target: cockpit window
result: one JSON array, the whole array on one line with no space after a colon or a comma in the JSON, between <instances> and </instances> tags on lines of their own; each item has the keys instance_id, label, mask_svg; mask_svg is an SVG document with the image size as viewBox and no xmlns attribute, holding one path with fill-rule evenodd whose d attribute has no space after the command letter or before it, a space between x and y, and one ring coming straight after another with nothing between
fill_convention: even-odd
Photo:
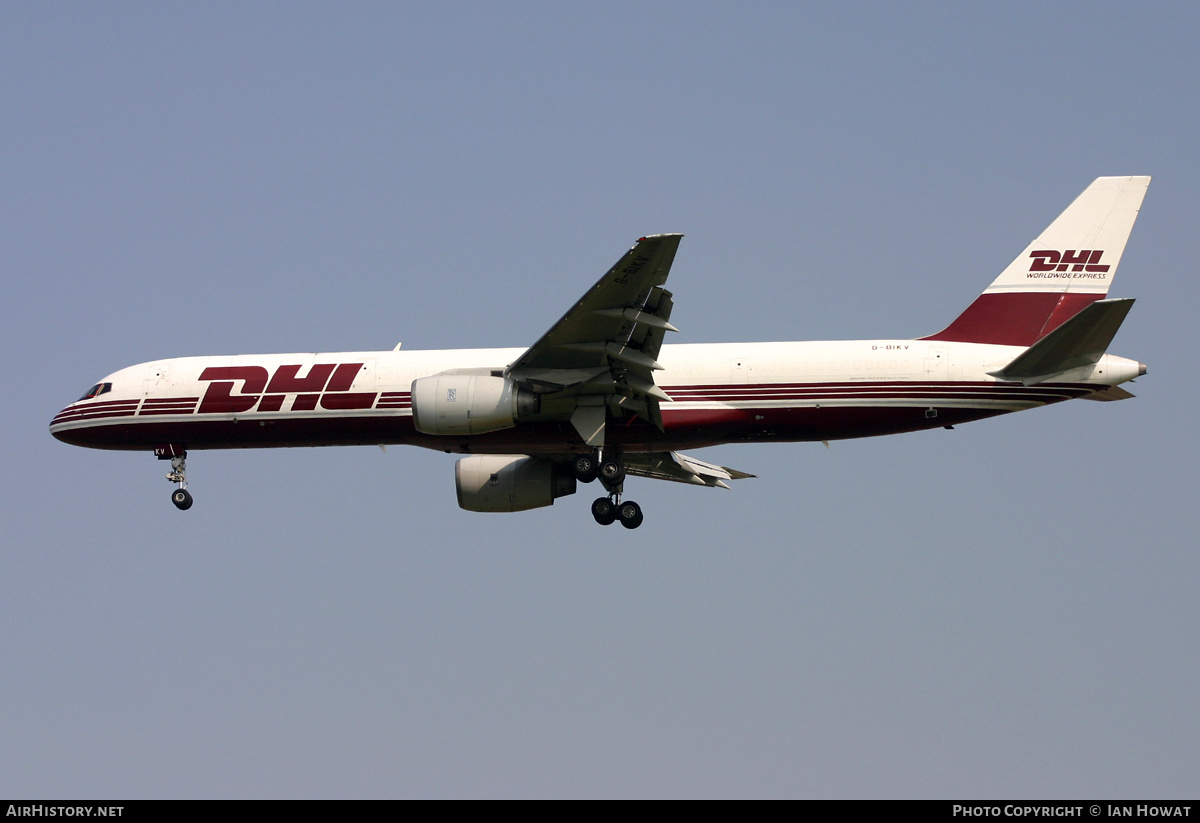
<instances>
[{"instance_id":1,"label":"cockpit window","mask_svg":"<svg viewBox=\"0 0 1200 823\"><path fill-rule=\"evenodd\" d=\"M112 382L106 382L104 383L98 383L90 389L79 399L80 401L94 398L110 391L112 387Z\"/></svg>"}]
</instances>

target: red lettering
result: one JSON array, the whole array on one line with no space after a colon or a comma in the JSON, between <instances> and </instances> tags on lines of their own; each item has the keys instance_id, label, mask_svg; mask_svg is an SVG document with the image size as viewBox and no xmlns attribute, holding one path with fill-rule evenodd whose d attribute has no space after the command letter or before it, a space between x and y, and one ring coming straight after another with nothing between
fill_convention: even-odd
<instances>
[{"instance_id":1,"label":"red lettering","mask_svg":"<svg viewBox=\"0 0 1200 823\"><path fill-rule=\"evenodd\" d=\"M277 368L266 391L273 393L319 392L324 389L336 366L335 364L314 364L305 378L296 378L301 365L285 365Z\"/></svg>"},{"instance_id":2,"label":"red lettering","mask_svg":"<svg viewBox=\"0 0 1200 823\"><path fill-rule=\"evenodd\" d=\"M1073 266L1072 271L1077 272L1083 271L1083 267L1088 261L1091 253L1090 250L1082 250L1077 253L1073 250L1066 250L1060 259L1060 263L1056 269L1060 272L1066 272L1068 266Z\"/></svg>"},{"instance_id":3,"label":"red lettering","mask_svg":"<svg viewBox=\"0 0 1200 823\"><path fill-rule=\"evenodd\" d=\"M329 410L372 409L377 397L376 392L349 392L364 363L313 364L305 376L299 376L300 364L278 366L272 376L261 366L208 367L201 373L199 380L211 382L201 401L198 413L239 413L253 410L257 404L259 412L273 412L281 410L287 394L296 394L291 405L292 411L313 411L318 407ZM243 382L241 393L234 393L237 381Z\"/></svg>"},{"instance_id":4,"label":"red lettering","mask_svg":"<svg viewBox=\"0 0 1200 823\"><path fill-rule=\"evenodd\" d=\"M1105 265L1099 265L1098 263L1103 253L1101 249L1092 251L1085 270L1089 272L1108 272L1111 266Z\"/></svg>"},{"instance_id":5,"label":"red lettering","mask_svg":"<svg viewBox=\"0 0 1200 823\"><path fill-rule=\"evenodd\" d=\"M267 384L268 374L265 368L257 366L243 367L209 367L202 372L199 379L217 381L209 385L197 413L235 413L249 411L259 401L259 395ZM243 394L235 397L232 393L234 381L243 381Z\"/></svg>"},{"instance_id":6,"label":"red lettering","mask_svg":"<svg viewBox=\"0 0 1200 823\"><path fill-rule=\"evenodd\" d=\"M327 386L327 391L349 391L356 376L364 364L362 363L349 363L338 366Z\"/></svg>"},{"instance_id":7,"label":"red lettering","mask_svg":"<svg viewBox=\"0 0 1200 823\"><path fill-rule=\"evenodd\" d=\"M1060 258L1060 253L1052 250L1031 251L1030 255L1035 261L1030 267L1030 271L1046 272L1055 270Z\"/></svg>"}]
</instances>

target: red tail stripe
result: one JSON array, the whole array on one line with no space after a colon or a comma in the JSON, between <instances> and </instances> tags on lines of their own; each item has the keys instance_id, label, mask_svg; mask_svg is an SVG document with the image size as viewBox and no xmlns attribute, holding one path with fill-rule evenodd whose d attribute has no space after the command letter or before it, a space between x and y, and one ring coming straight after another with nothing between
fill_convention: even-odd
<instances>
[{"instance_id":1,"label":"red tail stripe","mask_svg":"<svg viewBox=\"0 0 1200 823\"><path fill-rule=\"evenodd\" d=\"M1028 292L982 294L942 332L920 339L933 341L978 343L998 345L1029 346L1089 305L1105 295L1096 293Z\"/></svg>"}]
</instances>

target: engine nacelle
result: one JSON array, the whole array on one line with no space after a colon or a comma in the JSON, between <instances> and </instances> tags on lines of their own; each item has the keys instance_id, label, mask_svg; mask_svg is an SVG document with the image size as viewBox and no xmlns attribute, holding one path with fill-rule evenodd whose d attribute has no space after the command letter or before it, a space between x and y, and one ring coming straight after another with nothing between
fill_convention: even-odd
<instances>
[{"instance_id":1,"label":"engine nacelle","mask_svg":"<svg viewBox=\"0 0 1200 823\"><path fill-rule=\"evenodd\" d=\"M514 381L501 377L484 375L438 374L413 381L411 388L411 406L416 429L423 433L437 435L473 435L514 427L518 419L537 413L540 400L535 393L520 388Z\"/></svg>"},{"instance_id":2,"label":"engine nacelle","mask_svg":"<svg viewBox=\"0 0 1200 823\"><path fill-rule=\"evenodd\" d=\"M476 455L457 460L455 468L455 477L459 506L466 510L480 512L514 512L552 505L554 499L576 493L576 478L567 465L553 463L547 460L519 455Z\"/></svg>"}]
</instances>

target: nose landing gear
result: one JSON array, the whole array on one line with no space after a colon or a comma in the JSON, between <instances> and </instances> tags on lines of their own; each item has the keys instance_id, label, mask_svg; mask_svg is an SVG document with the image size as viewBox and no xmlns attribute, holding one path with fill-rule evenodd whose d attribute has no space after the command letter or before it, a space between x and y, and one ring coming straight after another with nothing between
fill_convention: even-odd
<instances>
[{"instance_id":1,"label":"nose landing gear","mask_svg":"<svg viewBox=\"0 0 1200 823\"><path fill-rule=\"evenodd\" d=\"M167 446L154 449L158 459L171 459L171 471L165 476L170 482L178 484L178 488L172 492L171 499L173 504L180 510L187 510L193 505L192 495L187 490L186 467L186 450L179 446Z\"/></svg>"}]
</instances>

